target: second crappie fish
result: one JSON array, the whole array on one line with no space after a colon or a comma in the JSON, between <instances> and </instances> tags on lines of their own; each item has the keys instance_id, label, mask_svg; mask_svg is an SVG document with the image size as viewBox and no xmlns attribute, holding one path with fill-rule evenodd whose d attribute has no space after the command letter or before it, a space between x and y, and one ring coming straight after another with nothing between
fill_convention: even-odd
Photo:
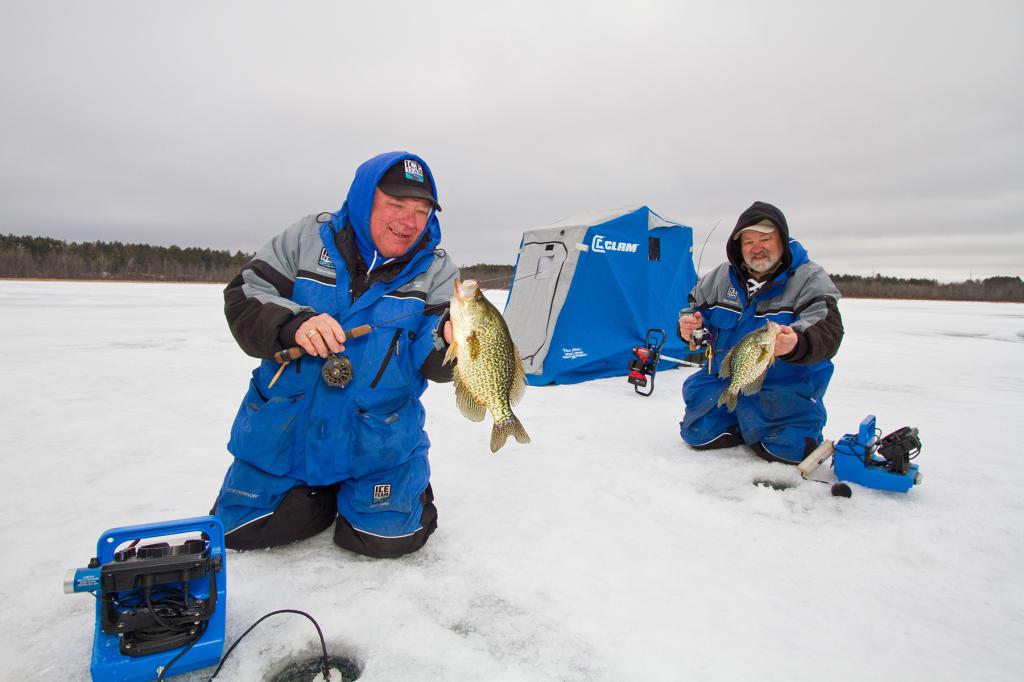
<instances>
[{"instance_id":1,"label":"second crappie fish","mask_svg":"<svg viewBox=\"0 0 1024 682\"><path fill-rule=\"evenodd\" d=\"M482 421L489 409L494 419L490 444L491 451L495 452L503 446L510 435L521 443L530 443L530 438L511 408L518 403L525 391L525 375L520 355L511 338L507 325L500 312L484 297L475 280L455 281L455 293L451 300L452 342L444 358L445 364L457 358L453 371L457 405L464 416L473 421Z\"/></svg>"},{"instance_id":2,"label":"second crappie fish","mask_svg":"<svg viewBox=\"0 0 1024 682\"><path fill-rule=\"evenodd\" d=\"M725 405L729 411L735 410L739 394L752 395L760 390L768 370L773 363L776 337L782 327L776 323L769 321L766 326L749 333L726 355L721 364L719 372L719 378L730 378L730 382L718 399L717 406Z\"/></svg>"}]
</instances>

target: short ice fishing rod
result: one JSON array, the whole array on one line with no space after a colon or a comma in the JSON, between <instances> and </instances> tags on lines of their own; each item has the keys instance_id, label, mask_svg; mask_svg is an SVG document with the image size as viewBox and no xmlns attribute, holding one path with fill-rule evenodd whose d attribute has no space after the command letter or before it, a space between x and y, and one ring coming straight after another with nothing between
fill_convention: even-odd
<instances>
[{"instance_id":1,"label":"short ice fishing rod","mask_svg":"<svg viewBox=\"0 0 1024 682\"><path fill-rule=\"evenodd\" d=\"M354 370L351 362L347 356L330 353L322 370L322 376L327 385L343 388L350 382L354 375ZM281 365L268 385L268 388L273 386L285 368L291 361L299 359L309 354L300 346L295 346L274 353L271 358ZM375 328L415 314L420 314L420 310L401 315L373 325L366 324L343 330L346 341L366 335ZM518 278L511 283L537 276L540 271ZM503 280L505 277L497 277L487 280L477 280L478 284L487 282Z\"/></svg>"},{"instance_id":2,"label":"short ice fishing rod","mask_svg":"<svg viewBox=\"0 0 1024 682\"><path fill-rule=\"evenodd\" d=\"M354 375L354 370L351 362L347 356L330 353L326 360L321 373L323 379L328 385L340 388L344 388L352 379ZM272 387L291 361L299 359L309 354L300 346L295 346L273 354L272 358L281 365L269 383L268 388ZM366 335L373 329L374 325L366 324L342 331L346 341Z\"/></svg>"}]
</instances>

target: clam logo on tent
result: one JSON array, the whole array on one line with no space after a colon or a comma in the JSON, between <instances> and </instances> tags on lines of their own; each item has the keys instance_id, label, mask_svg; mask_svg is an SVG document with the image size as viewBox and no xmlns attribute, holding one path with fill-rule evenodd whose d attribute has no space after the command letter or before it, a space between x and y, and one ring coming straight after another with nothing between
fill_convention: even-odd
<instances>
[{"instance_id":1,"label":"clam logo on tent","mask_svg":"<svg viewBox=\"0 0 1024 682\"><path fill-rule=\"evenodd\" d=\"M592 239L591 245L594 251L598 253L604 253L608 251L634 253L637 251L639 244L635 243L622 242L606 240L604 236L596 234Z\"/></svg>"}]
</instances>

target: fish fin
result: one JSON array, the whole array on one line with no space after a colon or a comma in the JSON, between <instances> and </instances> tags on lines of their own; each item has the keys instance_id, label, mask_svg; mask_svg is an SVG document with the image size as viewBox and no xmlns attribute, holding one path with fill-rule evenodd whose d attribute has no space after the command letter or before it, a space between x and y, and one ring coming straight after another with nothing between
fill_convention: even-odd
<instances>
[{"instance_id":1,"label":"fish fin","mask_svg":"<svg viewBox=\"0 0 1024 682\"><path fill-rule=\"evenodd\" d=\"M719 398L716 406L719 407L725 405L728 411L734 411L736 407L738 396L738 394L731 392L728 386L722 390L722 392Z\"/></svg>"},{"instance_id":2,"label":"fish fin","mask_svg":"<svg viewBox=\"0 0 1024 682\"><path fill-rule=\"evenodd\" d=\"M525 377L525 373L518 348L513 345L514 361L512 384L510 389L509 400L511 406L517 405L524 395L526 387Z\"/></svg>"},{"instance_id":3,"label":"fish fin","mask_svg":"<svg viewBox=\"0 0 1024 682\"><path fill-rule=\"evenodd\" d=\"M492 453L497 452L506 442L509 436L514 436L519 443L530 443L531 441L523 426L516 416L512 413L511 418L500 423L495 422L492 428L492 432L490 446Z\"/></svg>"},{"instance_id":4,"label":"fish fin","mask_svg":"<svg viewBox=\"0 0 1024 682\"><path fill-rule=\"evenodd\" d=\"M742 388L740 392L748 396L752 395L761 390L767 373L767 366L764 371L755 379L747 385Z\"/></svg>"},{"instance_id":5,"label":"fish fin","mask_svg":"<svg viewBox=\"0 0 1024 682\"><path fill-rule=\"evenodd\" d=\"M460 411L465 417L471 421L478 422L483 420L486 414L486 407L478 403L468 390L462 380L458 364L453 369L454 384L455 388L456 402Z\"/></svg>"},{"instance_id":6,"label":"fish fin","mask_svg":"<svg viewBox=\"0 0 1024 682\"><path fill-rule=\"evenodd\" d=\"M447 349L442 362L442 365L447 364L452 361L457 357L458 347L457 342L453 338L452 342Z\"/></svg>"},{"instance_id":7,"label":"fish fin","mask_svg":"<svg viewBox=\"0 0 1024 682\"><path fill-rule=\"evenodd\" d=\"M527 444L531 442L531 440L528 434L522 424L515 415L512 416L513 424L513 435L520 444Z\"/></svg>"},{"instance_id":8,"label":"fish fin","mask_svg":"<svg viewBox=\"0 0 1024 682\"><path fill-rule=\"evenodd\" d=\"M479 337L475 332L471 332L466 338L467 348L470 360L477 360L481 351L481 343Z\"/></svg>"},{"instance_id":9,"label":"fish fin","mask_svg":"<svg viewBox=\"0 0 1024 682\"><path fill-rule=\"evenodd\" d=\"M720 365L718 374L719 378L729 378L731 375L731 363L736 347L732 348L722 360Z\"/></svg>"}]
</instances>

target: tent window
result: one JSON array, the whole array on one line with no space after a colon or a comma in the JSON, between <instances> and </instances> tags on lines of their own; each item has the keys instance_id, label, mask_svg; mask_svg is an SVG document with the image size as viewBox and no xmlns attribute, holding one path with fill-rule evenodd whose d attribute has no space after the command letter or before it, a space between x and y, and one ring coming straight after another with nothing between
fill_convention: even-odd
<instances>
[{"instance_id":1,"label":"tent window","mask_svg":"<svg viewBox=\"0 0 1024 682\"><path fill-rule=\"evenodd\" d=\"M660 238L654 237L649 237L649 261L660 261Z\"/></svg>"},{"instance_id":2,"label":"tent window","mask_svg":"<svg viewBox=\"0 0 1024 682\"><path fill-rule=\"evenodd\" d=\"M541 256L538 262L538 279L545 279L550 277L555 268L555 257L554 253L546 253Z\"/></svg>"}]
</instances>

